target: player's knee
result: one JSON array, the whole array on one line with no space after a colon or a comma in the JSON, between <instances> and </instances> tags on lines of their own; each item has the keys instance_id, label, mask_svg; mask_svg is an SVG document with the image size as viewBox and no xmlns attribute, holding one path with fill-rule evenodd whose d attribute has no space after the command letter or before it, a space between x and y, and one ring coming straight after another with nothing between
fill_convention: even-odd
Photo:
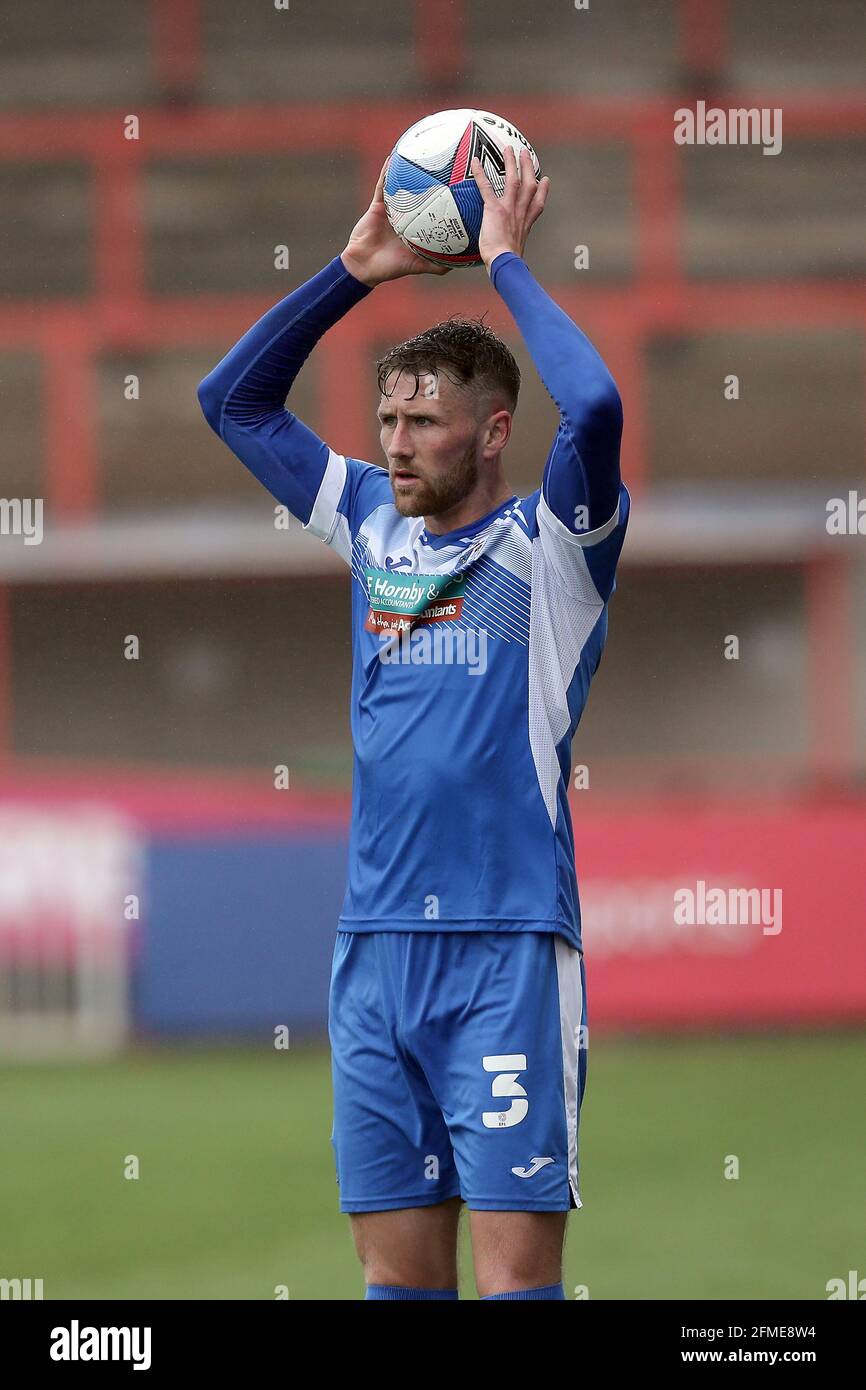
<instances>
[{"instance_id":1,"label":"player's knee","mask_svg":"<svg viewBox=\"0 0 866 1390\"><path fill-rule=\"evenodd\" d=\"M350 1219L357 1254L368 1284L380 1284L414 1288L455 1288L457 1281L457 1233L461 1202L457 1196L438 1205L396 1212L356 1214Z\"/></svg>"},{"instance_id":2,"label":"player's knee","mask_svg":"<svg viewBox=\"0 0 866 1390\"><path fill-rule=\"evenodd\" d=\"M411 1251L374 1249L358 1250L366 1284L395 1285L402 1287L439 1289L456 1287L457 1278L456 1259L421 1249Z\"/></svg>"},{"instance_id":3,"label":"player's knee","mask_svg":"<svg viewBox=\"0 0 866 1390\"><path fill-rule=\"evenodd\" d=\"M557 1284L562 1280L561 1262L527 1260L503 1260L479 1269L476 1265L476 1284L479 1297L545 1287Z\"/></svg>"}]
</instances>

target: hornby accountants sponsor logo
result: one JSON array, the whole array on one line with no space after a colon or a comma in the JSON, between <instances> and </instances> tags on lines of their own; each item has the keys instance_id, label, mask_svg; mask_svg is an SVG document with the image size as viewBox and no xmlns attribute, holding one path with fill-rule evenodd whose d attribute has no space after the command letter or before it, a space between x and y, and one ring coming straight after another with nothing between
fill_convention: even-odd
<instances>
[{"instance_id":1,"label":"hornby accountants sponsor logo","mask_svg":"<svg viewBox=\"0 0 866 1390\"><path fill-rule=\"evenodd\" d=\"M370 567L365 570L371 607L365 623L366 630L373 633L405 633L418 625L457 620L461 615L465 590L465 578L448 575L403 574Z\"/></svg>"}]
</instances>

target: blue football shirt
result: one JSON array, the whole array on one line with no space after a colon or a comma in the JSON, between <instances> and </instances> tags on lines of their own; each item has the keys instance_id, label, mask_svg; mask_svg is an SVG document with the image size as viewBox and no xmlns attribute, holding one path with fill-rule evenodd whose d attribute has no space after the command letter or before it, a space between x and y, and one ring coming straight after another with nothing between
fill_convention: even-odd
<instances>
[{"instance_id":1,"label":"blue football shirt","mask_svg":"<svg viewBox=\"0 0 866 1390\"><path fill-rule=\"evenodd\" d=\"M265 486L346 563L351 573L353 671L350 708L354 758L348 880L339 925L347 931L554 931L580 949L580 913L568 795L573 737L605 644L610 599L631 505L618 469L622 408L609 372L588 339L540 286L521 257L505 252L493 262L491 282L509 306L540 375L560 411L560 424L536 492L513 496L491 513L448 535L428 534L423 517L403 517L396 509L386 469L336 452L283 406L294 377L319 336L371 290L350 276L339 258L264 315L201 384L198 398L211 425Z\"/></svg>"}]
</instances>

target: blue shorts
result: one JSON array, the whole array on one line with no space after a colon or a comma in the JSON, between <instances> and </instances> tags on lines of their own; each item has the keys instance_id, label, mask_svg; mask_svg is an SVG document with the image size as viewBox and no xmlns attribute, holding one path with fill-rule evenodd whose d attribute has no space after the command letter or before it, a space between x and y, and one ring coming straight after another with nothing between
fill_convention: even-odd
<instances>
[{"instance_id":1,"label":"blue shorts","mask_svg":"<svg viewBox=\"0 0 866 1390\"><path fill-rule=\"evenodd\" d=\"M431 1205L459 1195L471 1210L565 1210L582 1205L578 1188L578 1121L585 1085L587 1050L585 973L582 954L557 933L514 932L337 932L328 1005L334 1100L333 1144L342 1212L354 1213Z\"/></svg>"}]
</instances>

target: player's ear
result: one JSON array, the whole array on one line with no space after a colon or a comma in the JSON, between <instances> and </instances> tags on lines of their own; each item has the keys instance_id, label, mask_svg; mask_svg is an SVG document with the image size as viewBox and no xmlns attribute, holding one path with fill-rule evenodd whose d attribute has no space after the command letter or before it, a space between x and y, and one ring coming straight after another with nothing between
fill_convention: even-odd
<instances>
[{"instance_id":1,"label":"player's ear","mask_svg":"<svg viewBox=\"0 0 866 1390\"><path fill-rule=\"evenodd\" d=\"M507 410L498 410L489 417L487 424L487 445L494 445L500 448L504 447L510 437L512 416Z\"/></svg>"}]
</instances>

